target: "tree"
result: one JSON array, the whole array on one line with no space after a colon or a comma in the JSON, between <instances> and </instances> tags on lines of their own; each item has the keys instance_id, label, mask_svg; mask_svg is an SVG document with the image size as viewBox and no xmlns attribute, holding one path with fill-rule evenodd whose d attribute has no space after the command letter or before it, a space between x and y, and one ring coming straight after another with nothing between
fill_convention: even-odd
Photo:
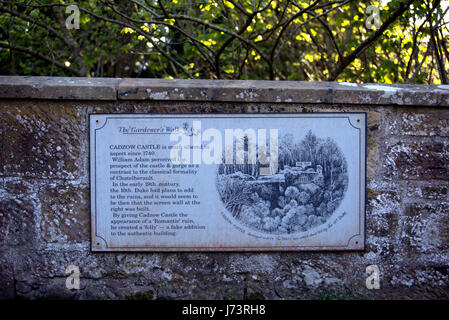
<instances>
[{"instance_id":1,"label":"tree","mask_svg":"<svg viewBox=\"0 0 449 320\"><path fill-rule=\"evenodd\" d=\"M325 184L327 185L330 192L330 200L333 201L335 196L343 189L346 183L345 179L347 170L347 164L345 159L341 151L332 139L328 138L324 143L320 145L319 149L319 153L323 156L320 164L323 168L323 175L325 179ZM343 195L343 192L340 193Z\"/></svg>"},{"instance_id":2,"label":"tree","mask_svg":"<svg viewBox=\"0 0 449 320\"><path fill-rule=\"evenodd\" d=\"M197 1L185 0L164 1L160 0L83 0L75 2L80 10L80 30L67 30L64 25L65 7L72 3L56 0L0 0L0 74L77 76L101 76L227 79L330 80L358 82L379 82L448 83L449 56L448 45L448 6L439 0L392 0L388 1L322 0L206 0ZM369 16L366 10L372 4L380 10L380 24L372 29L367 29L366 22Z\"/></svg>"},{"instance_id":3,"label":"tree","mask_svg":"<svg viewBox=\"0 0 449 320\"><path fill-rule=\"evenodd\" d=\"M287 134L280 137L279 150L278 163L279 161L279 169L284 169L285 165L294 165L295 153L295 151L294 138L292 134Z\"/></svg>"}]
</instances>

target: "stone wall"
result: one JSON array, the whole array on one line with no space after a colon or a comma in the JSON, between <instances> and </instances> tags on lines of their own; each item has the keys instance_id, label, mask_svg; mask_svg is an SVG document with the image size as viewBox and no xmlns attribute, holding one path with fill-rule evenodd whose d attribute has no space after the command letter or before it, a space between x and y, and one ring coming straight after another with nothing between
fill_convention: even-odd
<instances>
[{"instance_id":1,"label":"stone wall","mask_svg":"<svg viewBox=\"0 0 449 320\"><path fill-rule=\"evenodd\" d=\"M0 77L0 298L28 298L63 297L72 299L143 297L158 299L277 299L322 298L336 295L343 298L449 298L449 86L387 85L362 85L335 83L248 81L160 80L17 77ZM362 252L200 253L91 253L89 236L88 113L190 113L329 112L364 111L368 114L367 166L366 250ZM375 263L381 271L381 287L378 291L365 289L366 267ZM65 270L68 265L79 265L81 273L81 290L68 290L65 286L66 277Z\"/></svg>"}]
</instances>

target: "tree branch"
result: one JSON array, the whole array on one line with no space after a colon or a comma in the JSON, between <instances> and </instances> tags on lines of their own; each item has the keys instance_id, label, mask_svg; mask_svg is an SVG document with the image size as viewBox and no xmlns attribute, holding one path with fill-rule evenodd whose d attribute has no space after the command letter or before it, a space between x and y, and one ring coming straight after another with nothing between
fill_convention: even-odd
<instances>
[{"instance_id":1,"label":"tree branch","mask_svg":"<svg viewBox=\"0 0 449 320\"><path fill-rule=\"evenodd\" d=\"M375 43L375 42L391 24L395 22L399 17L407 11L410 6L415 0L409 0L400 4L398 9L389 16L386 21L382 24L380 28L373 33L369 38L364 41L359 45L348 55L341 60L339 60L338 64L335 69L330 72L328 79L330 81L335 81L344 69L349 65L362 53L368 48Z\"/></svg>"},{"instance_id":2,"label":"tree branch","mask_svg":"<svg viewBox=\"0 0 449 320\"><path fill-rule=\"evenodd\" d=\"M38 58L67 71L68 71L76 75L81 77L85 75L78 70L68 67L61 63L51 59L45 56L40 53L21 46L14 46L3 43L0 43L0 47L5 48L12 50L23 52Z\"/></svg>"},{"instance_id":3,"label":"tree branch","mask_svg":"<svg viewBox=\"0 0 449 320\"><path fill-rule=\"evenodd\" d=\"M55 12L57 20L60 26L61 30L64 35L64 40L67 45L73 50L74 58L75 63L79 66L79 72L84 76L88 77L90 76L86 65L83 59L81 52L81 48L73 37L73 36L69 29L66 28L65 24L65 20L62 14L61 7L53 7L53 12Z\"/></svg>"}]
</instances>

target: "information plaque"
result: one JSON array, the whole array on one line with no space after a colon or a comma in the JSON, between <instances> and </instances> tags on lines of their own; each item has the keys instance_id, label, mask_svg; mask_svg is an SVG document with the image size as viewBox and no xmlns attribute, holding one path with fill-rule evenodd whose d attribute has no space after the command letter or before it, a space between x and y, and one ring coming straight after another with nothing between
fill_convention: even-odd
<instances>
[{"instance_id":1,"label":"information plaque","mask_svg":"<svg viewBox=\"0 0 449 320\"><path fill-rule=\"evenodd\" d=\"M363 250L365 240L365 193L366 113L302 113L290 114L95 114L89 115L90 155L91 228L91 250L96 251L281 251L310 250Z\"/></svg>"}]
</instances>

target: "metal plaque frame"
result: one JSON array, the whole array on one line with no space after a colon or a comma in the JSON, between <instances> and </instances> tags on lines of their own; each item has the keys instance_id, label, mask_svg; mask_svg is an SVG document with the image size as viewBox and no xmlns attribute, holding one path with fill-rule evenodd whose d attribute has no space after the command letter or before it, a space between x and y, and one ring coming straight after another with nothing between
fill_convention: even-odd
<instances>
[{"instance_id":1,"label":"metal plaque frame","mask_svg":"<svg viewBox=\"0 0 449 320\"><path fill-rule=\"evenodd\" d=\"M91 218L91 250L95 252L120 251L323 251L365 250L366 112L350 112L345 113L217 114L89 114L89 147ZM234 162L226 163L225 150L231 140ZM244 164L238 163L238 140L243 148ZM185 163L178 163L174 160L175 148L178 153ZM262 157L260 146L265 145L265 151L270 160ZM250 164L253 150L257 159ZM216 161L220 152L222 163ZM209 163L214 156L215 163Z\"/></svg>"}]
</instances>

